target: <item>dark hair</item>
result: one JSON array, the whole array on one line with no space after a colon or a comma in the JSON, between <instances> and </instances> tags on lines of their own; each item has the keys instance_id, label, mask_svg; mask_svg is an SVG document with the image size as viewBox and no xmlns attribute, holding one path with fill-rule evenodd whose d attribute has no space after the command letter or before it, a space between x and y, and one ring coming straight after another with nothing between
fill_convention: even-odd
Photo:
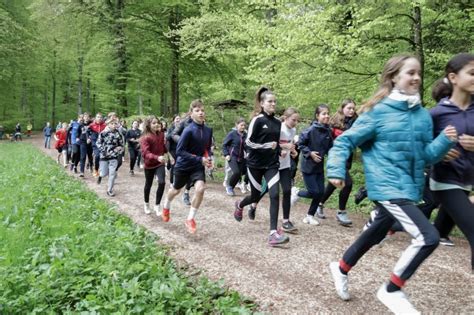
<instances>
[{"instance_id":1,"label":"dark hair","mask_svg":"<svg viewBox=\"0 0 474 315\"><path fill-rule=\"evenodd\" d=\"M336 112L331 118L329 122L330 125L335 128L342 129L344 128L345 116L343 112L344 109L347 105L352 104L356 105L355 101L351 99L344 99L342 102L340 107ZM354 120L357 118L357 114L355 111L354 114L353 118Z\"/></svg>"},{"instance_id":2,"label":"dark hair","mask_svg":"<svg viewBox=\"0 0 474 315\"><path fill-rule=\"evenodd\" d=\"M243 122L246 122L244 118L240 117L235 121L235 125L237 125Z\"/></svg>"},{"instance_id":3,"label":"dark hair","mask_svg":"<svg viewBox=\"0 0 474 315\"><path fill-rule=\"evenodd\" d=\"M361 106L359 112L362 113L366 112L370 110L381 100L390 94L394 86L393 79L399 72L407 60L411 59L415 59L419 61L417 57L407 54L402 55L394 56L387 61L385 65L381 75L379 88L371 98Z\"/></svg>"},{"instance_id":4,"label":"dark hair","mask_svg":"<svg viewBox=\"0 0 474 315\"><path fill-rule=\"evenodd\" d=\"M315 118L320 114L323 109L327 109L329 113L329 107L328 105L323 103L324 104L320 104L316 106L314 114L314 118Z\"/></svg>"},{"instance_id":5,"label":"dark hair","mask_svg":"<svg viewBox=\"0 0 474 315\"><path fill-rule=\"evenodd\" d=\"M445 68L444 78L438 80L434 85L432 91L432 98L438 102L443 98L452 96L453 88L451 83L449 80L449 74L452 73L456 74L469 63L474 61L474 55L469 53L460 53L451 58L447 64Z\"/></svg>"},{"instance_id":6,"label":"dark hair","mask_svg":"<svg viewBox=\"0 0 474 315\"><path fill-rule=\"evenodd\" d=\"M264 86L261 86L257 91L255 95L254 103L254 107L253 116L255 116L259 114L263 111L263 109L260 104L266 97L270 95L274 95L274 94L268 87Z\"/></svg>"}]
</instances>

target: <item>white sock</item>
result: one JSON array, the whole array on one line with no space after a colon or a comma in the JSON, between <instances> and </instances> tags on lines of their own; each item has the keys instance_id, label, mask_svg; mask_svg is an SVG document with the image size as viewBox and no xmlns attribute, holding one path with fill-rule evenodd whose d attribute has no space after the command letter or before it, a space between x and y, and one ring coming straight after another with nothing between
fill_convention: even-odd
<instances>
[{"instance_id":1,"label":"white sock","mask_svg":"<svg viewBox=\"0 0 474 315\"><path fill-rule=\"evenodd\" d=\"M185 194L189 194L190 190L185 190L184 192Z\"/></svg>"},{"instance_id":2,"label":"white sock","mask_svg":"<svg viewBox=\"0 0 474 315\"><path fill-rule=\"evenodd\" d=\"M163 208L168 209L170 208L170 202L167 198L164 203Z\"/></svg>"},{"instance_id":3,"label":"white sock","mask_svg":"<svg viewBox=\"0 0 474 315\"><path fill-rule=\"evenodd\" d=\"M197 211L197 209L192 207L191 206L188 216L188 218L186 219L190 220L195 218Z\"/></svg>"},{"instance_id":4,"label":"white sock","mask_svg":"<svg viewBox=\"0 0 474 315\"><path fill-rule=\"evenodd\" d=\"M289 221L289 219L283 219L283 223L285 223Z\"/></svg>"},{"instance_id":5,"label":"white sock","mask_svg":"<svg viewBox=\"0 0 474 315\"><path fill-rule=\"evenodd\" d=\"M276 230L271 230L270 233L270 235L272 235L278 231Z\"/></svg>"}]
</instances>

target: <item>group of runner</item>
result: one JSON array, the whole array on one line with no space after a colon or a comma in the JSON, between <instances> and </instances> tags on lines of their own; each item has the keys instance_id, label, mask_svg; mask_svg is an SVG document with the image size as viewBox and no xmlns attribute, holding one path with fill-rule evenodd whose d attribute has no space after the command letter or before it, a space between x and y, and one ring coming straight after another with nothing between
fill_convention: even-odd
<instances>
[{"instance_id":1,"label":"group of runner","mask_svg":"<svg viewBox=\"0 0 474 315\"><path fill-rule=\"evenodd\" d=\"M290 242L287 234L299 231L290 219L290 208L300 198L309 198L311 202L302 223L317 226L325 218L324 203L337 188L341 188L336 219L343 226L352 224L345 210L352 187L350 171L353 151L359 146L362 154L368 198L375 203L375 209L359 237L345 252L339 262L329 263L337 294L344 300L349 300L348 273L371 247L379 243L392 231L405 231L414 239L400 257L388 282L384 283L377 292L378 299L394 312L417 313L401 289L420 265L437 247L441 236L445 238L456 224L469 241L472 256L474 245L474 206L469 196L474 184L474 54L458 54L448 62L444 77L435 84L432 97L439 103L430 111L422 107L419 93L421 69L418 59L407 54L389 59L383 70L379 89L360 109L357 116L355 102L350 99L344 100L336 114L331 116L328 104L316 105L312 124L297 135L295 130L301 116L295 108L287 108L281 117L276 117L277 103L276 94L265 86L256 91L253 115L247 129L244 118L238 118L234 129L224 138L222 149L228 172L224 184L226 193L233 197L239 181L244 188L250 186L250 194L235 202L233 212L235 220L242 222L245 206L249 220L255 219L258 203L268 191L270 220L268 242L269 246L279 246ZM115 113L110 113L105 121L99 113L91 123L87 115L82 115L68 127L66 123L55 134L56 146L65 166L76 172L80 161L80 176L84 176L86 156L99 184L108 174L107 195L114 196L114 182L127 142L130 156L130 174L134 175L134 166L141 157L145 175L144 196L144 213L152 213L149 195L155 176L158 183L153 211L167 223L170 219L173 199L185 188L184 198L190 207L185 225L190 234L198 231L195 218L204 196L207 169L214 168L212 130L205 122L204 103L194 99L186 117L175 116L169 130L155 115L132 123L132 128L126 132ZM421 211L417 205L429 193L433 201L429 212ZM294 183L298 160L305 188L299 190ZM169 190L165 193L165 169L167 165L171 169ZM435 226L429 222L430 213L438 205L439 209ZM280 187L282 191L283 221L279 229ZM194 197L189 201L189 188L194 185ZM325 188L325 156L327 160L326 173L328 184ZM470 265L474 272L474 255Z\"/></svg>"}]
</instances>

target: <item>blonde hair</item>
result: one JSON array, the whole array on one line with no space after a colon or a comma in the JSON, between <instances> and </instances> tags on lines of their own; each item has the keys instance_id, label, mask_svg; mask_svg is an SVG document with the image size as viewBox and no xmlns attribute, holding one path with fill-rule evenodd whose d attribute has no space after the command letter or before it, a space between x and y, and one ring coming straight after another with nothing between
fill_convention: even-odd
<instances>
[{"instance_id":1,"label":"blonde hair","mask_svg":"<svg viewBox=\"0 0 474 315\"><path fill-rule=\"evenodd\" d=\"M298 110L297 109L293 107L290 107L286 109L282 115L281 117L280 115L280 120L283 122L288 118L295 114L299 114Z\"/></svg>"},{"instance_id":2,"label":"blonde hair","mask_svg":"<svg viewBox=\"0 0 474 315\"><path fill-rule=\"evenodd\" d=\"M412 59L418 60L418 58L412 55L406 54L395 56L387 61L382 72L380 82L379 88L371 98L360 107L359 113L363 113L369 111L381 100L389 95L392 90L394 86L393 79L399 72L407 60Z\"/></svg>"}]
</instances>

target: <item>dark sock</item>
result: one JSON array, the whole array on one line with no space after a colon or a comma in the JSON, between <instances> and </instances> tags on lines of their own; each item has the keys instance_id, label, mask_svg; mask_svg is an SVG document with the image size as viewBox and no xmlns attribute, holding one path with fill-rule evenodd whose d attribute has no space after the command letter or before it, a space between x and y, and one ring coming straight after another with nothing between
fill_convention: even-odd
<instances>
[{"instance_id":1,"label":"dark sock","mask_svg":"<svg viewBox=\"0 0 474 315\"><path fill-rule=\"evenodd\" d=\"M390 281L387 286L387 291L389 292L393 292L401 290L401 287L398 286L391 281Z\"/></svg>"},{"instance_id":2,"label":"dark sock","mask_svg":"<svg viewBox=\"0 0 474 315\"><path fill-rule=\"evenodd\" d=\"M349 272L344 271L340 266L339 268L340 272L345 275L349 274L347 273Z\"/></svg>"}]
</instances>

